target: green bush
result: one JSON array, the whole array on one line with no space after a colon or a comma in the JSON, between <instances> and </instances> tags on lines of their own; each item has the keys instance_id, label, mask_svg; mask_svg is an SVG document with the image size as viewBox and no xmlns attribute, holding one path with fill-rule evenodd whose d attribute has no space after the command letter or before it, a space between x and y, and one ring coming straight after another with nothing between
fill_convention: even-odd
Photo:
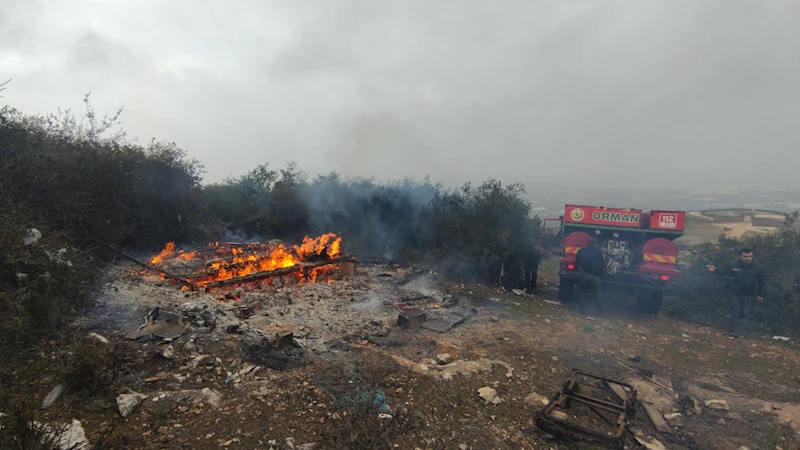
<instances>
[{"instance_id":1,"label":"green bush","mask_svg":"<svg viewBox=\"0 0 800 450\"><path fill-rule=\"evenodd\" d=\"M184 151L170 143L152 142L146 146L126 142L122 132L103 137L117 122L117 116L97 122L87 100L87 124L80 122L69 112L48 116L25 116L10 108L0 109L0 178L4 190L13 198L26 204L41 217L79 236L132 248L155 249L168 240L188 239L195 233L202 167L196 160L188 159Z\"/></svg>"},{"instance_id":2,"label":"green bush","mask_svg":"<svg viewBox=\"0 0 800 450\"><path fill-rule=\"evenodd\" d=\"M524 284L523 271L526 261L539 258L538 249L540 225L539 219L530 217L530 203L521 198L525 188L520 184L503 185L499 180L488 180L475 189L468 183L458 191L438 193L422 213L419 228L419 240L415 248L430 261L438 261L444 274L466 280L489 282L499 282L501 272L505 273L504 283L520 286Z\"/></svg>"},{"instance_id":3,"label":"green bush","mask_svg":"<svg viewBox=\"0 0 800 450\"><path fill-rule=\"evenodd\" d=\"M156 250L169 240L187 240L201 235L200 190L201 166L173 144L156 142L143 146L126 141L124 131L114 131L119 115L97 118L86 98L87 109L85 117L80 121L69 111L47 116L26 116L10 108L0 108L0 302L7 314L0 326L3 335L21 340L57 327L86 304L98 272L100 260L111 257L99 241L134 250ZM42 234L41 240L31 245L23 245L26 229L37 228Z\"/></svg>"},{"instance_id":4,"label":"green bush","mask_svg":"<svg viewBox=\"0 0 800 450\"><path fill-rule=\"evenodd\" d=\"M693 259L691 264L684 272L683 284L669 312L681 318L711 324L723 324L730 309L728 302L724 295L724 285L722 279L709 273L706 268L707 264L721 265L735 261L741 248L749 248L753 250L757 262L762 265L765 271L767 288L764 302L757 303L752 312L752 319L761 330L777 334L791 334L797 332L797 325L800 321L800 230L793 227L786 227L773 234L768 234L740 239L720 237L717 242L697 246L692 249Z\"/></svg>"}]
</instances>

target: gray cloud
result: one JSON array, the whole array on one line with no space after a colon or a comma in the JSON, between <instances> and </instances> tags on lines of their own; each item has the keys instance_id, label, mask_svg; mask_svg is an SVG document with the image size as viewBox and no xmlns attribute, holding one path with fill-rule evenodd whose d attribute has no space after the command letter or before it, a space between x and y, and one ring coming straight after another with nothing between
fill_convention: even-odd
<instances>
[{"instance_id":1,"label":"gray cloud","mask_svg":"<svg viewBox=\"0 0 800 450\"><path fill-rule=\"evenodd\" d=\"M206 164L210 182L241 173L264 161L278 167L293 159L311 174L333 170L385 179L428 175L454 185L494 177L510 182L557 182L570 185L618 187L735 188L796 189L795 169L800 163L800 132L795 123L800 113L800 2L793 0L762 2L735 0L625 2L621 1L530 2L432 1L377 2L331 0L326 2L238 2L229 7L221 2L49 2L46 10L41 3L11 2L0 20L0 71L0 76L14 78L3 100L29 113L76 105L90 89L98 110L112 111L124 105L126 125L132 135L173 140ZM19 45L9 45L9 36L20 35Z\"/></svg>"}]
</instances>

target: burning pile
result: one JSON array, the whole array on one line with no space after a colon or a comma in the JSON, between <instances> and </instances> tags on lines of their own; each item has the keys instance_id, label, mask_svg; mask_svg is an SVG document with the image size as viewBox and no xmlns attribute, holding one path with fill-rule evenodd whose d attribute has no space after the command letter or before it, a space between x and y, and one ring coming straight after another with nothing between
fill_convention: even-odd
<instances>
[{"instance_id":1,"label":"burning pile","mask_svg":"<svg viewBox=\"0 0 800 450\"><path fill-rule=\"evenodd\" d=\"M169 278L182 283L185 290L191 290L199 288L209 289L266 279L278 276L288 276L314 283L320 275L332 269L332 265L339 262L354 261L352 257L340 256L341 238L332 233L328 233L313 239L305 236L301 245L286 247L281 241L272 241L261 243L211 243L207 248L188 252L177 250L174 243L168 243L164 249L150 261L150 267L161 273L164 278Z\"/></svg>"}]
</instances>

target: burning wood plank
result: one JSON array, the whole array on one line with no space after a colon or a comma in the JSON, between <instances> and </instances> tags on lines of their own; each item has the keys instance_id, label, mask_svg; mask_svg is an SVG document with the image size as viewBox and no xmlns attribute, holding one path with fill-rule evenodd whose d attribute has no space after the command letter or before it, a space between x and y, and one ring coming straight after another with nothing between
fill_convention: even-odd
<instances>
[{"instance_id":1,"label":"burning wood plank","mask_svg":"<svg viewBox=\"0 0 800 450\"><path fill-rule=\"evenodd\" d=\"M303 262L287 267L261 272L254 273L239 277L205 283L206 284L198 283L198 285L211 289L235 284L251 282L273 277L306 271L315 268L335 264L341 262L356 262L354 257L339 257L327 260L311 262Z\"/></svg>"},{"instance_id":2,"label":"burning wood plank","mask_svg":"<svg viewBox=\"0 0 800 450\"><path fill-rule=\"evenodd\" d=\"M300 273L313 281L317 273L315 268L340 262L354 262L353 258L341 257L340 252L341 238L332 233L328 233L315 238L305 237L300 245L287 246L278 240L256 243L211 243L207 248L186 252L176 249L175 243L171 242L157 255L151 259L149 266L162 273L189 270L194 273L182 274L181 282L188 285L191 289L204 288L212 289L216 287L249 282L267 278L295 273Z\"/></svg>"}]
</instances>

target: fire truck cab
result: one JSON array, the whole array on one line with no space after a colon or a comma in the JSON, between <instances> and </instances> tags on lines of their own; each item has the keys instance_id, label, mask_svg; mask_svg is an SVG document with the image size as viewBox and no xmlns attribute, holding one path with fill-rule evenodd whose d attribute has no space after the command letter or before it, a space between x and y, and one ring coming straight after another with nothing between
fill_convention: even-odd
<instances>
[{"instance_id":1,"label":"fire truck cab","mask_svg":"<svg viewBox=\"0 0 800 450\"><path fill-rule=\"evenodd\" d=\"M554 253L559 255L559 301L571 301L575 295L576 285L575 257L579 249L586 247L592 237L599 239L606 262L606 274L602 280L603 285L630 291L636 296L639 311L656 315L661 308L663 293L673 293L681 278L681 271L676 268L678 251L673 241L683 235L685 223L685 211L648 211L567 204L563 217L543 220L544 244Z\"/></svg>"}]
</instances>

